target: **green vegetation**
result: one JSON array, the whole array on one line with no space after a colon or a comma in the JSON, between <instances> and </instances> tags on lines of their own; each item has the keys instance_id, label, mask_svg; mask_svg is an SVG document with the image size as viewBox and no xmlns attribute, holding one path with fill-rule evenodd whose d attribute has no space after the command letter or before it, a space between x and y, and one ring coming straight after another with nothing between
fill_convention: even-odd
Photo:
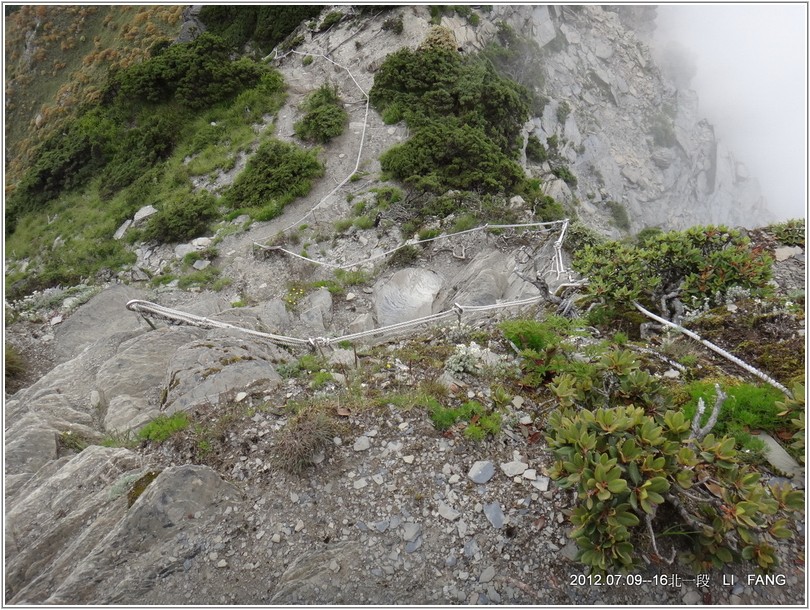
<instances>
[{"instance_id":1,"label":"green vegetation","mask_svg":"<svg viewBox=\"0 0 810 610\"><path fill-rule=\"evenodd\" d=\"M575 253L573 267L589 279L588 291L592 296L610 303L628 306L634 301L651 303L660 310L662 297L675 291L683 300L693 305L701 306L705 298L724 293L733 286L749 289L754 295L767 293L772 260L767 254L751 249L749 239L742 237L738 231L721 226L709 226L652 235L641 245L630 245L619 242L608 242L585 248ZM669 319L670 311L661 311Z\"/></svg>"},{"instance_id":2,"label":"green vegetation","mask_svg":"<svg viewBox=\"0 0 810 610\"><path fill-rule=\"evenodd\" d=\"M527 159L536 163L542 163L548 160L548 152L545 147L535 135L529 135L527 140L526 153Z\"/></svg>"},{"instance_id":3,"label":"green vegetation","mask_svg":"<svg viewBox=\"0 0 810 610\"><path fill-rule=\"evenodd\" d=\"M674 123L671 117L663 113L660 113L651 119L649 131L653 138L655 145L662 147L669 148L673 147L677 142L676 136L674 130Z\"/></svg>"},{"instance_id":4,"label":"green vegetation","mask_svg":"<svg viewBox=\"0 0 810 610\"><path fill-rule=\"evenodd\" d=\"M143 234L144 239L162 243L183 242L201 236L209 230L210 223L219 216L215 197L206 191L195 194L189 190L185 192L179 192L171 199L165 202L159 211L150 218Z\"/></svg>"},{"instance_id":5,"label":"green vegetation","mask_svg":"<svg viewBox=\"0 0 810 610\"><path fill-rule=\"evenodd\" d=\"M611 200L605 202L610 212L616 227L624 231L630 231L630 220L626 208L621 203Z\"/></svg>"},{"instance_id":6,"label":"green vegetation","mask_svg":"<svg viewBox=\"0 0 810 610\"><path fill-rule=\"evenodd\" d=\"M138 434L138 438L158 443L164 442L169 438L176 433L186 429L190 424L190 420L185 412L180 411L170 416L162 415L159 416L139 430Z\"/></svg>"},{"instance_id":7,"label":"green vegetation","mask_svg":"<svg viewBox=\"0 0 810 610\"><path fill-rule=\"evenodd\" d=\"M240 50L249 42L254 43L262 53L268 53L288 36L303 22L319 15L323 7L315 5L262 5L205 5L200 12L200 19L206 26L207 30L222 37L232 46Z\"/></svg>"},{"instance_id":8,"label":"green vegetation","mask_svg":"<svg viewBox=\"0 0 810 610\"><path fill-rule=\"evenodd\" d=\"M6 342L5 344L4 363L4 374L6 382L16 379L24 375L26 368L25 361L17 349L13 345Z\"/></svg>"},{"instance_id":9,"label":"green vegetation","mask_svg":"<svg viewBox=\"0 0 810 610\"><path fill-rule=\"evenodd\" d=\"M402 15L400 14L395 17L391 17L385 20L382 25L382 29L385 31L391 31L395 34L400 35L404 30L404 25Z\"/></svg>"},{"instance_id":10,"label":"green vegetation","mask_svg":"<svg viewBox=\"0 0 810 610\"><path fill-rule=\"evenodd\" d=\"M381 158L382 168L397 179L424 191L443 192L450 188L488 192L513 191L523 183L523 171L514 159L521 145L520 134L523 123L528 116L528 94L523 87L499 75L489 61L480 56L463 57L456 49L451 34L442 28L434 28L417 51L405 48L389 55L376 74L369 98L388 123L404 119L413 133L410 140L387 151Z\"/></svg>"},{"instance_id":11,"label":"green vegetation","mask_svg":"<svg viewBox=\"0 0 810 610\"><path fill-rule=\"evenodd\" d=\"M644 527L643 520L653 524L666 503L676 501L681 508L680 519L672 526L672 512L667 519L668 534L677 532L690 549L684 554L700 571L742 560L754 561L765 571L773 567L776 559L770 540L793 537L780 513L799 511L803 508L803 493L776 482L764 487L758 473L740 461L732 437L719 438L710 433L703 438L695 437L690 430L690 421L680 412L646 414L643 408L631 405L574 410L569 400L549 418L549 445L557 458L551 474L561 487L575 489L579 501L570 518L575 527L571 535L579 547L578 560L600 573L617 569L632 569L640 565L638 546L640 533L656 531ZM655 555L662 556L671 554L659 529L657 546L654 539L648 541Z\"/></svg>"},{"instance_id":12,"label":"green vegetation","mask_svg":"<svg viewBox=\"0 0 810 610\"><path fill-rule=\"evenodd\" d=\"M324 166L317 158L317 151L307 151L288 143L273 139L263 143L224 196L225 204L234 209L252 208L260 211L256 215L256 220L269 220L280 214L286 205L296 198L307 194L311 188L312 180L323 175Z\"/></svg>"},{"instance_id":13,"label":"green vegetation","mask_svg":"<svg viewBox=\"0 0 810 610\"><path fill-rule=\"evenodd\" d=\"M793 219L767 226L767 229L771 231L782 244L790 246L805 246L805 219Z\"/></svg>"},{"instance_id":14,"label":"green vegetation","mask_svg":"<svg viewBox=\"0 0 810 610\"><path fill-rule=\"evenodd\" d=\"M720 384L722 389L728 396L717 421L715 432L719 434L727 434L734 437L737 444L750 451L760 451L764 446L752 433L758 430L773 432L784 427L787 422L780 418L779 413L784 409L777 404L786 397L770 385L757 385L729 382ZM713 380L700 380L678 389L676 398L689 397L682 405L684 415L690 420L694 416L699 399L703 399L705 404L712 404L715 392Z\"/></svg>"},{"instance_id":15,"label":"green vegetation","mask_svg":"<svg viewBox=\"0 0 810 610\"><path fill-rule=\"evenodd\" d=\"M483 440L488 435L496 436L501 430L501 417L499 413L495 412L488 413L482 404L474 400L469 401L457 407L443 407L437 400L430 398L427 402L428 411L436 429L442 431L447 430L460 421L469 422L464 429L465 437L478 441Z\"/></svg>"},{"instance_id":16,"label":"green vegetation","mask_svg":"<svg viewBox=\"0 0 810 610\"><path fill-rule=\"evenodd\" d=\"M570 114L571 110L570 106L567 101L563 100L558 106L556 113L556 117L559 123L564 124Z\"/></svg>"},{"instance_id":17,"label":"green vegetation","mask_svg":"<svg viewBox=\"0 0 810 610\"><path fill-rule=\"evenodd\" d=\"M252 126L268 113L275 112L283 100L283 82L278 72L246 59L231 61L226 43L207 33L192 42L156 49L148 60L114 72L100 97L41 146L32 165L8 199L6 255L11 259L30 258L33 263L26 274L14 278L16 295L59 284L77 283L81 278L92 278L103 269L115 269L135 261L125 244L145 236L132 229L122 242L111 240L116 228L141 207L150 202L162 211L144 232L147 239L173 241L200 234L219 213L209 196L191 194L190 176L209 173L217 168L232 166L239 151L246 150L256 136ZM60 235L65 243L63 248L51 248Z\"/></svg>"},{"instance_id":18,"label":"green vegetation","mask_svg":"<svg viewBox=\"0 0 810 610\"><path fill-rule=\"evenodd\" d=\"M151 482L162 472L158 470L149 470L132 484L132 486L127 494L128 504L128 508L131 508L135 502L142 494Z\"/></svg>"},{"instance_id":19,"label":"green vegetation","mask_svg":"<svg viewBox=\"0 0 810 610\"><path fill-rule=\"evenodd\" d=\"M337 87L325 84L308 96L302 106L305 116L295 124L294 128L297 136L303 140L324 143L342 134L348 119L348 115L344 108L338 96Z\"/></svg>"},{"instance_id":20,"label":"green vegetation","mask_svg":"<svg viewBox=\"0 0 810 610\"><path fill-rule=\"evenodd\" d=\"M335 25L341 21L344 17L344 13L340 11L331 11L326 15L321 23L318 28L318 31L324 31Z\"/></svg>"},{"instance_id":21,"label":"green vegetation","mask_svg":"<svg viewBox=\"0 0 810 610\"><path fill-rule=\"evenodd\" d=\"M495 67L502 74L523 86L529 91L531 112L535 116L541 116L548 99L537 93L545 84L545 75L541 61L542 55L540 47L532 37L524 37L516 33L514 29L505 22L501 21L497 23L498 30L496 38L487 44L481 54L489 60Z\"/></svg>"}]
</instances>

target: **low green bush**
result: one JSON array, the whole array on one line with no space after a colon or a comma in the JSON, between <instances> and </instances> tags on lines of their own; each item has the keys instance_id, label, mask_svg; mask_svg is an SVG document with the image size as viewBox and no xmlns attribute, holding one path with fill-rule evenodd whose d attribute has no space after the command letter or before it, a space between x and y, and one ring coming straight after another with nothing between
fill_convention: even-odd
<instances>
[{"instance_id":1,"label":"low green bush","mask_svg":"<svg viewBox=\"0 0 810 610\"><path fill-rule=\"evenodd\" d=\"M783 222L770 225L767 228L776 236L780 243L790 246L805 246L805 219L792 219Z\"/></svg>"},{"instance_id":2,"label":"low green bush","mask_svg":"<svg viewBox=\"0 0 810 610\"><path fill-rule=\"evenodd\" d=\"M164 203L160 210L149 219L143 233L145 239L162 243L175 243L187 241L205 234L209 229L210 225L218 216L218 209L216 198L205 190L195 194L189 191L178 195Z\"/></svg>"},{"instance_id":3,"label":"low green bush","mask_svg":"<svg viewBox=\"0 0 810 610\"><path fill-rule=\"evenodd\" d=\"M578 503L570 518L574 526L571 536L579 546L578 560L600 574L618 569L631 570L641 565L639 548L644 542L648 553L665 558L677 551L664 543L663 528L670 534L676 533L688 547L682 555L700 571L744 560L755 562L766 571L777 563L772 540L792 537L785 514L803 510L803 494L775 481L766 486L760 483L760 474L741 462L732 438L709 434L701 439L691 433L689 420L681 412L669 411L663 414L647 414L641 407L627 406L575 410L569 406L553 412L549 419L547 440L557 459L549 475L563 488L576 490Z\"/></svg>"},{"instance_id":4,"label":"low green bush","mask_svg":"<svg viewBox=\"0 0 810 610\"><path fill-rule=\"evenodd\" d=\"M514 192L524 180L523 171L519 164L504 154L487 136L481 129L449 120L432 122L424 125L406 142L396 145L381 155L380 160L382 170L389 173L395 178L419 189L439 194L449 189L472 190L490 193Z\"/></svg>"},{"instance_id":5,"label":"low green bush","mask_svg":"<svg viewBox=\"0 0 810 610\"><path fill-rule=\"evenodd\" d=\"M296 198L306 195L311 189L312 180L323 175L325 166L317 159L317 151L308 151L291 144L272 139L263 143L249 161L247 165L224 195L225 203L232 208L260 208L265 211L263 219L267 220L280 213L285 206Z\"/></svg>"},{"instance_id":6,"label":"low green bush","mask_svg":"<svg viewBox=\"0 0 810 610\"><path fill-rule=\"evenodd\" d=\"M536 136L530 135L527 140L526 155L529 160L536 163L542 163L548 160L549 157L548 152L545 147Z\"/></svg>"},{"instance_id":7,"label":"low green bush","mask_svg":"<svg viewBox=\"0 0 810 610\"><path fill-rule=\"evenodd\" d=\"M755 295L764 295L769 292L772 258L765 253L751 248L749 239L742 237L738 231L721 226L698 227L682 231L674 231L649 236L641 246L612 241L585 247L575 252L573 266L579 273L589 278L588 291L592 295L615 305L629 305L634 301L645 301L660 309L661 297L675 291L685 303L694 306L702 305L704 299L724 295L729 288L735 286L748 289ZM661 311L669 319L670 311Z\"/></svg>"},{"instance_id":8,"label":"low green bush","mask_svg":"<svg viewBox=\"0 0 810 610\"><path fill-rule=\"evenodd\" d=\"M321 143L325 143L343 133L348 119L348 114L345 110L338 96L337 86L332 86L325 84L307 97L302 106L305 113L304 117L293 126L297 136L304 140Z\"/></svg>"}]
</instances>

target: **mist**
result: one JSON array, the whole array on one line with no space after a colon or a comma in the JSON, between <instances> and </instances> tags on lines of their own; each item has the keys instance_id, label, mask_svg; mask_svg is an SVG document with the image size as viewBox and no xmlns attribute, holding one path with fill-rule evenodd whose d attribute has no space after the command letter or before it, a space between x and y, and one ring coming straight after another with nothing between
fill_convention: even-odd
<instances>
[{"instance_id":1,"label":"mist","mask_svg":"<svg viewBox=\"0 0 810 610\"><path fill-rule=\"evenodd\" d=\"M758 180L769 209L781 220L806 217L807 127L807 8L805 4L769 4L758 5L659 5L654 50L665 66L669 66L678 86L691 88L697 92L700 103L699 113L714 125L716 135L748 169L752 177Z\"/></svg>"}]
</instances>

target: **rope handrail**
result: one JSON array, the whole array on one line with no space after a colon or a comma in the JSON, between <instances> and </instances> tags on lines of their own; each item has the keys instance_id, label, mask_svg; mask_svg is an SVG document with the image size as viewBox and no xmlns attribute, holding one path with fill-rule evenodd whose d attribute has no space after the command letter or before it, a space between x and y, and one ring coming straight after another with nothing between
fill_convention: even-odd
<instances>
[{"instance_id":1,"label":"rope handrail","mask_svg":"<svg viewBox=\"0 0 810 610\"><path fill-rule=\"evenodd\" d=\"M699 335L680 325L674 323L649 311L637 302L632 303L638 311L650 318L664 325L675 329L705 346L740 367L763 380L789 397L793 398L792 392L783 385L769 376L713 343L700 337Z\"/></svg>"},{"instance_id":2,"label":"rope handrail","mask_svg":"<svg viewBox=\"0 0 810 610\"><path fill-rule=\"evenodd\" d=\"M555 252L554 265L557 276L564 272L564 264L562 260L561 246L565 231L568 224L568 219L558 221L514 224L486 224L459 232L444 234L420 240L409 240L396 247L375 256L351 263L338 264L312 259L296 253L280 246L268 246L254 241L253 245L261 250L282 252L299 259L330 268L346 270L361 264L365 264L386 257L403 248L439 240L491 229L517 228L532 227L542 227L558 225L562 224L561 235L555 242L554 247Z\"/></svg>"},{"instance_id":3,"label":"rope handrail","mask_svg":"<svg viewBox=\"0 0 810 610\"><path fill-rule=\"evenodd\" d=\"M418 318L376 328L335 337L310 337L304 338L284 336L247 329L228 323L166 307L145 300L133 299L126 304L127 309L145 316L152 316L203 328L216 328L236 331L268 340L274 343L291 346L306 346L331 345L346 341L351 341L371 336L382 336L395 333L416 326L438 321L451 316L458 316L459 320L463 314L474 313L527 305L535 303L543 297L536 297L482 306L464 305L454 304L453 308Z\"/></svg>"}]
</instances>

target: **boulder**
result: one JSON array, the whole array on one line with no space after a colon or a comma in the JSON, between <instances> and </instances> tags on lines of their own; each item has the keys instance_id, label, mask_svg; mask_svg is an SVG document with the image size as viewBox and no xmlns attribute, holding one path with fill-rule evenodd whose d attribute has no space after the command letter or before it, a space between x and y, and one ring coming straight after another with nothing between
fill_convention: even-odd
<instances>
[{"instance_id":1,"label":"boulder","mask_svg":"<svg viewBox=\"0 0 810 610\"><path fill-rule=\"evenodd\" d=\"M168 413L190 409L203 404L217 405L234 399L239 391L267 391L279 385L281 378L273 367L272 362L278 359L276 347L258 340L230 336L220 333L210 340L196 341L183 346L172 355L163 383L165 390L165 400L161 408Z\"/></svg>"},{"instance_id":2,"label":"boulder","mask_svg":"<svg viewBox=\"0 0 810 610\"><path fill-rule=\"evenodd\" d=\"M133 218L131 226L135 227L141 224L152 215L156 214L158 210L150 205L146 205L148 206L144 206L137 211Z\"/></svg>"},{"instance_id":3,"label":"boulder","mask_svg":"<svg viewBox=\"0 0 810 610\"><path fill-rule=\"evenodd\" d=\"M115 285L104 290L79 308L55 330L56 344L54 351L54 359L56 363L62 363L75 356L91 343L115 333L149 328L140 316L126 309L126 305L129 300L146 298L146 293L141 290L124 285Z\"/></svg>"},{"instance_id":4,"label":"boulder","mask_svg":"<svg viewBox=\"0 0 810 610\"><path fill-rule=\"evenodd\" d=\"M7 585L14 603L73 605L110 605L138 599L154 585L157 579L183 567L185 561L195 557L225 506L237 506L242 500L240 492L207 467L188 465L169 468L161 472L139 467L137 456L128 450L91 447L69 461L9 511L7 525L11 549ZM147 485L140 494L130 492L138 483Z\"/></svg>"},{"instance_id":5,"label":"boulder","mask_svg":"<svg viewBox=\"0 0 810 610\"><path fill-rule=\"evenodd\" d=\"M412 320L432 314L434 301L442 286L442 278L433 271L415 268L407 268L396 272L391 278L380 280L375 284L373 297L377 320L380 326L384 326L401 322Z\"/></svg>"},{"instance_id":6,"label":"boulder","mask_svg":"<svg viewBox=\"0 0 810 610\"><path fill-rule=\"evenodd\" d=\"M328 289L322 288L307 295L299 304L300 316L301 322L305 329L311 332L318 333L323 333L332 319L332 296Z\"/></svg>"}]
</instances>

